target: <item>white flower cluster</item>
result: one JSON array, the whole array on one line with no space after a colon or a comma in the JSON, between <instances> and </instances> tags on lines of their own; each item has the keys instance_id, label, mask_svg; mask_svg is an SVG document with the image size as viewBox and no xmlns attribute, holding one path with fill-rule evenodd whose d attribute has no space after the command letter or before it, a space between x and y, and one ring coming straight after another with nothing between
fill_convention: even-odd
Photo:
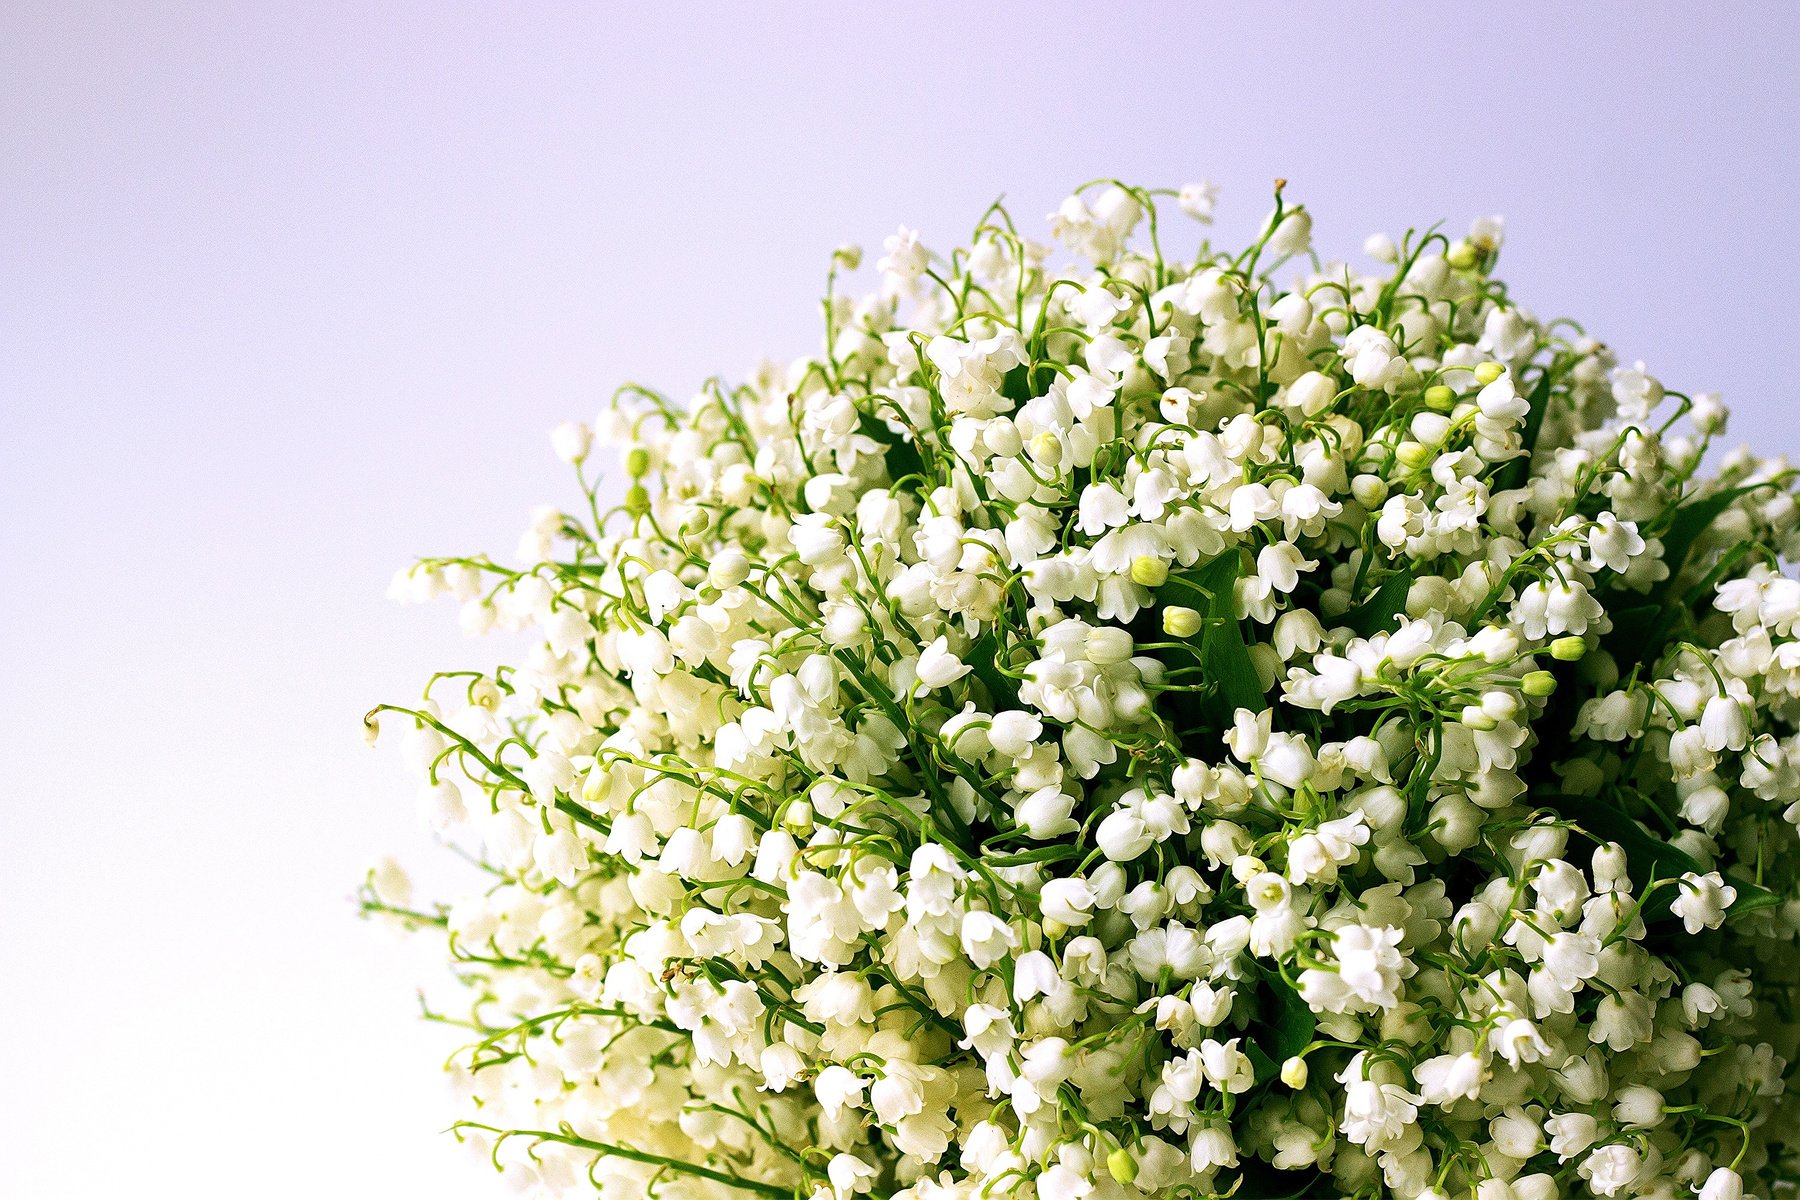
<instances>
[{"instance_id":1,"label":"white flower cluster","mask_svg":"<svg viewBox=\"0 0 1800 1200\"><path fill-rule=\"evenodd\" d=\"M405 599L458 596L466 628L535 631L520 666L436 675L416 706L381 705L368 726L405 724L427 819L481 857L488 885L454 904L412 907L398 872L372 873L364 907L443 932L470 991L471 1046L453 1064L472 1111L458 1129L529 1195L1047 1200L1303 1196L1510 1199L1778 1195L1800 1172L1800 1103L1786 1089L1800 1045L1800 584L1781 571L1800 551L1793 471L1739 452L1702 467L1726 414L1715 396L1677 394L1568 324L1539 322L1492 275L1503 226L1368 241L1371 273L1313 255L1309 213L1282 198L1248 249L1165 256L1152 192L1103 181L1076 191L1049 219L1066 256L1020 236L998 205L947 258L906 228L887 240L875 291L850 299L837 286L860 252L835 253L821 353L737 386L714 382L683 411L642 387L553 440L583 482L584 510L535 515L516 570L486 558L426 559L396 581ZM629 490L606 511L590 468L595 440L619 444ZM1196 184L1167 195L1204 224L1214 190Z\"/></svg>"}]
</instances>

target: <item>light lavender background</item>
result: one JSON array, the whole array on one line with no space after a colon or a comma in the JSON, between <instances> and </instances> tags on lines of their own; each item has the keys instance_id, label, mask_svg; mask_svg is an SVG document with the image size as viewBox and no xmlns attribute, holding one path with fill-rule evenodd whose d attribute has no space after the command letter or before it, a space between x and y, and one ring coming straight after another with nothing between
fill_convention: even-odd
<instances>
[{"instance_id":1,"label":"light lavender background","mask_svg":"<svg viewBox=\"0 0 1800 1200\"><path fill-rule=\"evenodd\" d=\"M388 573L416 552L511 548L529 505L571 497L544 434L634 376L685 394L707 374L810 348L826 255L840 239L871 246L903 220L945 246L1002 190L1031 228L1072 183L1102 172L1165 185L1205 175L1225 185L1220 232L1247 234L1278 174L1316 211L1320 245L1355 254L1365 233L1501 211L1510 219L1504 273L1537 311L1573 314L1678 387L1722 390L1738 410L1734 432L1776 452L1800 449L1793 403L1799 102L1788 58L1799 32L1787 6L1374 6L930 5L885 18L832 5L716 8L311 3L190 5L7 4L0 18L0 652L0 1196L479 1197L503 1191L438 1133L451 1114L433 1069L446 1046L412 1018L411 988L430 960L352 919L347 896L366 864L387 850L430 861L395 755L363 748L357 719L374 700L409 696L432 667L491 663L499 650L462 641L448 609L401 610L381 600Z\"/></svg>"}]
</instances>

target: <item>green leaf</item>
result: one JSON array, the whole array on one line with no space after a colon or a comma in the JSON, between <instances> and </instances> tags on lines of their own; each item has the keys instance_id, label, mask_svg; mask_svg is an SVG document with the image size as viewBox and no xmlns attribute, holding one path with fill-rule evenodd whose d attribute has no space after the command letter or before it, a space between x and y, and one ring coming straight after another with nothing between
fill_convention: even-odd
<instances>
[{"instance_id":1,"label":"green leaf","mask_svg":"<svg viewBox=\"0 0 1800 1200\"><path fill-rule=\"evenodd\" d=\"M885 449L885 463L890 480L897 481L923 472L923 460L917 447L910 439L898 435L883 422L865 414L859 424L859 432L882 444Z\"/></svg>"},{"instance_id":2,"label":"green leaf","mask_svg":"<svg viewBox=\"0 0 1800 1200\"><path fill-rule=\"evenodd\" d=\"M932 801L930 811L934 820L941 821L944 836L968 852L976 849L968 824L947 793L937 772L931 769L932 760L927 750L914 735L919 732L900 710L894 696L883 681L867 669L868 663L850 650L840 648L833 652L834 657L844 666L860 690L876 704L906 739L908 748L919 765L921 782ZM951 757L952 770L961 775L979 795L985 786L981 779Z\"/></svg>"},{"instance_id":3,"label":"green leaf","mask_svg":"<svg viewBox=\"0 0 1800 1200\"><path fill-rule=\"evenodd\" d=\"M1547 410L1551 389L1556 377L1555 372L1544 370L1528 398L1529 410L1521 435L1522 443L1527 453L1526 462L1528 466L1530 455L1534 450Z\"/></svg>"},{"instance_id":4,"label":"green leaf","mask_svg":"<svg viewBox=\"0 0 1800 1200\"><path fill-rule=\"evenodd\" d=\"M1651 636L1665 617L1665 606L1654 603L1642 603L1628 607L1616 608L1611 611L1612 630L1609 636L1619 639L1622 645L1628 647L1640 644Z\"/></svg>"},{"instance_id":5,"label":"green leaf","mask_svg":"<svg viewBox=\"0 0 1800 1200\"><path fill-rule=\"evenodd\" d=\"M1278 1077L1283 1064L1306 1049L1316 1034L1316 1018L1307 1004L1279 972L1271 967L1260 971L1257 989L1258 1015L1249 1028L1243 1044L1244 1052L1253 1065L1255 1081L1258 1086L1268 1085Z\"/></svg>"},{"instance_id":6,"label":"green leaf","mask_svg":"<svg viewBox=\"0 0 1800 1200\"><path fill-rule=\"evenodd\" d=\"M1270 998L1270 1005L1265 1011L1265 1022L1256 1039L1272 1065L1273 1072L1278 1072L1284 1062L1304 1050L1313 1040L1316 1029L1316 1016L1300 995L1277 971L1266 971L1262 980L1262 989Z\"/></svg>"},{"instance_id":7,"label":"green leaf","mask_svg":"<svg viewBox=\"0 0 1800 1200\"><path fill-rule=\"evenodd\" d=\"M974 676L987 689L993 711L997 712L1016 707L1018 690L1016 682L997 668L1002 642L996 630L990 629L972 644L964 661L968 663Z\"/></svg>"},{"instance_id":8,"label":"green leaf","mask_svg":"<svg viewBox=\"0 0 1800 1200\"><path fill-rule=\"evenodd\" d=\"M1040 364L1034 368L1022 365L1010 369L1002 378L1001 394L1017 404L1047 394L1057 374L1053 368Z\"/></svg>"},{"instance_id":9,"label":"green leaf","mask_svg":"<svg viewBox=\"0 0 1800 1200\"><path fill-rule=\"evenodd\" d=\"M1321 1200L1342 1195L1335 1183L1315 1167L1287 1170L1280 1169L1261 1159L1245 1155L1239 1164L1237 1181L1232 1189L1215 1194L1230 1195L1236 1200Z\"/></svg>"},{"instance_id":10,"label":"green leaf","mask_svg":"<svg viewBox=\"0 0 1800 1200\"><path fill-rule=\"evenodd\" d=\"M1670 583L1681 574L1696 542L1725 511L1745 495L1770 484L1766 482L1730 489L1681 505L1667 529L1661 535L1664 562L1668 565Z\"/></svg>"},{"instance_id":11,"label":"green leaf","mask_svg":"<svg viewBox=\"0 0 1800 1200\"><path fill-rule=\"evenodd\" d=\"M1359 636L1366 638L1389 629L1405 610L1405 604L1416 574L1415 566L1409 564L1388 577L1374 593L1339 617L1335 623L1348 627Z\"/></svg>"},{"instance_id":12,"label":"green leaf","mask_svg":"<svg viewBox=\"0 0 1800 1200\"><path fill-rule=\"evenodd\" d=\"M1235 611L1234 587L1242 566L1241 555L1234 548L1194 569L1170 575L1158 592L1159 602L1190 607L1202 615L1201 629L1184 643L1201 667L1204 680L1214 685L1218 711L1213 714L1222 727L1229 725L1237 709L1247 708L1260 713L1268 706L1263 686L1250 656Z\"/></svg>"},{"instance_id":13,"label":"green leaf","mask_svg":"<svg viewBox=\"0 0 1800 1200\"><path fill-rule=\"evenodd\" d=\"M1733 918L1784 904L1786 898L1771 890L1742 877L1734 872L1724 872L1725 879L1737 892L1737 896L1729 908L1728 915Z\"/></svg>"},{"instance_id":14,"label":"green leaf","mask_svg":"<svg viewBox=\"0 0 1800 1200\"><path fill-rule=\"evenodd\" d=\"M1622 673L1639 663L1656 659L1684 612L1678 606L1662 603L1643 603L1611 611L1612 629L1606 636L1604 645L1614 656Z\"/></svg>"}]
</instances>

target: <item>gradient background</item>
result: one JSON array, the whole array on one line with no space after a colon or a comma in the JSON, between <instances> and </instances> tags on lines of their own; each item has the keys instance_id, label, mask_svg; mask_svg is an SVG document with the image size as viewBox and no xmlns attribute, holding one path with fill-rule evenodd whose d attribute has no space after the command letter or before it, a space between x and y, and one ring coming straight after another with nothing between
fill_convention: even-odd
<instances>
[{"instance_id":1,"label":"gradient background","mask_svg":"<svg viewBox=\"0 0 1800 1200\"><path fill-rule=\"evenodd\" d=\"M312 3L278 5L5 4L0 19L0 622L0 1196L479 1197L505 1190L443 1137L442 1037L413 1019L412 988L436 957L353 920L348 893L382 852L433 862L395 753L365 750L357 722L376 699L410 697L431 668L492 664L503 648L462 640L449 609L402 609L381 599L389 573L416 553L511 549L531 504L572 499L545 432L634 377L684 396L706 375L810 349L827 253L842 239L874 249L903 220L944 248L1003 190L1029 230L1072 184L1099 173L1163 185L1205 176L1224 184L1220 235L1248 235L1278 174L1315 210L1320 247L1353 255L1365 233L1501 211L1510 219L1503 273L1535 311L1574 315L1678 388L1721 390L1737 409L1733 433L1774 452L1800 449L1792 396L1800 101L1789 57L1800 36L1791 6L1390 6L933 5L890 17L789 4L765 9Z\"/></svg>"}]
</instances>

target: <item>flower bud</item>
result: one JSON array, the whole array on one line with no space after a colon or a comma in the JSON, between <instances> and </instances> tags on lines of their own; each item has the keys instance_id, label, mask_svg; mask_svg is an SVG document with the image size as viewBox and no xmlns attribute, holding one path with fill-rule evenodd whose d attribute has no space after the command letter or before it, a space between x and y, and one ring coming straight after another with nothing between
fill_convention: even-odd
<instances>
[{"instance_id":1,"label":"flower bud","mask_svg":"<svg viewBox=\"0 0 1800 1200\"><path fill-rule=\"evenodd\" d=\"M1557 685L1556 677L1548 670L1535 670L1526 674L1521 681L1521 688L1525 695L1537 698L1547 697L1555 692Z\"/></svg>"},{"instance_id":2,"label":"flower bud","mask_svg":"<svg viewBox=\"0 0 1800 1200\"><path fill-rule=\"evenodd\" d=\"M1289 385L1285 394L1286 407L1297 410L1307 417L1316 416L1330 406L1336 398L1337 390L1336 383L1329 377L1317 371L1311 371L1301 376Z\"/></svg>"},{"instance_id":3,"label":"flower bud","mask_svg":"<svg viewBox=\"0 0 1800 1200\"><path fill-rule=\"evenodd\" d=\"M1719 1167L1709 1175L1698 1191L1698 1200L1742 1200L1744 1193L1742 1179L1735 1171L1727 1167Z\"/></svg>"},{"instance_id":4,"label":"flower bud","mask_svg":"<svg viewBox=\"0 0 1800 1200\"><path fill-rule=\"evenodd\" d=\"M1128 630L1114 626L1104 626L1090 629L1086 635L1085 652L1089 661L1099 666L1114 665L1125 662L1132 657L1134 642Z\"/></svg>"},{"instance_id":5,"label":"flower bud","mask_svg":"<svg viewBox=\"0 0 1800 1200\"><path fill-rule=\"evenodd\" d=\"M1153 588L1161 586L1167 579L1169 572L1168 562L1156 555L1142 555L1133 559L1130 570L1130 576L1133 582L1146 587Z\"/></svg>"},{"instance_id":6,"label":"flower bud","mask_svg":"<svg viewBox=\"0 0 1800 1200\"><path fill-rule=\"evenodd\" d=\"M1461 724L1468 728L1481 731L1487 731L1496 728L1498 723L1495 718L1479 705L1466 705L1461 710L1459 718Z\"/></svg>"},{"instance_id":7,"label":"flower bud","mask_svg":"<svg viewBox=\"0 0 1800 1200\"><path fill-rule=\"evenodd\" d=\"M1594 851L1591 870L1597 889L1602 892L1609 892L1629 889L1626 852L1616 843L1609 842L1601 845Z\"/></svg>"},{"instance_id":8,"label":"flower bud","mask_svg":"<svg viewBox=\"0 0 1800 1200\"><path fill-rule=\"evenodd\" d=\"M1379 507L1386 501L1389 491L1388 484L1381 477L1370 474L1360 474L1351 481L1351 491L1356 501L1365 508L1372 510Z\"/></svg>"},{"instance_id":9,"label":"flower bud","mask_svg":"<svg viewBox=\"0 0 1800 1200\"><path fill-rule=\"evenodd\" d=\"M1201 613L1191 608L1172 604L1162 609L1162 628L1166 634L1179 638L1189 638L1198 633L1202 625Z\"/></svg>"},{"instance_id":10,"label":"flower bud","mask_svg":"<svg viewBox=\"0 0 1800 1200\"><path fill-rule=\"evenodd\" d=\"M1309 1069L1303 1057L1296 1056L1286 1059L1280 1070L1280 1079L1283 1084L1293 1090L1300 1090L1306 1086L1309 1075Z\"/></svg>"},{"instance_id":11,"label":"flower bud","mask_svg":"<svg viewBox=\"0 0 1800 1200\"><path fill-rule=\"evenodd\" d=\"M1443 414L1435 412L1421 412L1415 414L1409 424L1409 429L1417 441L1432 447L1442 446L1446 441L1452 429L1452 424Z\"/></svg>"},{"instance_id":12,"label":"flower bud","mask_svg":"<svg viewBox=\"0 0 1800 1200\"><path fill-rule=\"evenodd\" d=\"M1515 719L1519 709L1519 702L1516 696L1507 691L1496 689L1485 692L1481 698L1480 705L1483 711L1498 721Z\"/></svg>"},{"instance_id":13,"label":"flower bud","mask_svg":"<svg viewBox=\"0 0 1800 1200\"><path fill-rule=\"evenodd\" d=\"M1124 809L1117 809L1102 820L1094 835L1095 843L1108 858L1115 862L1129 862L1143 855L1155 841L1155 835L1138 815Z\"/></svg>"},{"instance_id":14,"label":"flower bud","mask_svg":"<svg viewBox=\"0 0 1800 1200\"><path fill-rule=\"evenodd\" d=\"M1550 645L1551 656L1559 661L1572 662L1581 660L1587 654L1587 645L1585 639L1579 636L1570 635L1557 638Z\"/></svg>"},{"instance_id":15,"label":"flower bud","mask_svg":"<svg viewBox=\"0 0 1800 1200\"><path fill-rule=\"evenodd\" d=\"M1270 310L1269 314L1278 330L1291 336L1304 333L1312 322L1315 310L1310 300L1302 293L1294 292L1281 298Z\"/></svg>"},{"instance_id":16,"label":"flower bud","mask_svg":"<svg viewBox=\"0 0 1800 1200\"><path fill-rule=\"evenodd\" d=\"M584 461L590 450L593 436L592 431L585 423L567 421L556 427L552 434L553 449L559 459L571 465L577 465Z\"/></svg>"},{"instance_id":17,"label":"flower bud","mask_svg":"<svg viewBox=\"0 0 1800 1200\"><path fill-rule=\"evenodd\" d=\"M1431 409L1438 412L1449 412L1454 405L1455 397L1453 389L1446 385L1438 384L1427 388L1423 395L1424 402Z\"/></svg>"},{"instance_id":18,"label":"flower bud","mask_svg":"<svg viewBox=\"0 0 1800 1200\"><path fill-rule=\"evenodd\" d=\"M648 472L650 464L650 453L648 449L640 445L631 447L625 456L624 463L628 475L635 480L641 478Z\"/></svg>"},{"instance_id":19,"label":"flower bud","mask_svg":"<svg viewBox=\"0 0 1800 1200\"><path fill-rule=\"evenodd\" d=\"M1398 248L1390 236L1383 234L1371 234L1363 242L1363 253L1376 261L1390 263L1397 261L1399 255Z\"/></svg>"},{"instance_id":20,"label":"flower bud","mask_svg":"<svg viewBox=\"0 0 1800 1200\"><path fill-rule=\"evenodd\" d=\"M1642 1129L1654 1128L1662 1123L1665 1113L1665 1102L1663 1094L1654 1088L1638 1083L1621 1088L1616 1094L1613 1115L1615 1120L1625 1128Z\"/></svg>"},{"instance_id":21,"label":"flower bud","mask_svg":"<svg viewBox=\"0 0 1800 1200\"><path fill-rule=\"evenodd\" d=\"M1417 470L1431 461L1435 453L1432 447L1413 440L1406 440L1401 442L1396 451L1396 457L1401 464L1410 470Z\"/></svg>"},{"instance_id":22,"label":"flower bud","mask_svg":"<svg viewBox=\"0 0 1800 1200\"><path fill-rule=\"evenodd\" d=\"M719 479L719 496L729 505L740 507L750 504L755 497L757 480L746 463L734 463L722 472Z\"/></svg>"},{"instance_id":23,"label":"flower bud","mask_svg":"<svg viewBox=\"0 0 1800 1200\"><path fill-rule=\"evenodd\" d=\"M410 878L395 859L388 857L382 859L368 874L369 888L381 903L395 907L403 907L410 903L413 887Z\"/></svg>"},{"instance_id":24,"label":"flower bud","mask_svg":"<svg viewBox=\"0 0 1800 1200\"><path fill-rule=\"evenodd\" d=\"M805 836L811 832L814 824L814 816L811 804L803 800L796 800L789 805L783 815L782 824L791 833L797 836Z\"/></svg>"},{"instance_id":25,"label":"flower bud","mask_svg":"<svg viewBox=\"0 0 1800 1200\"><path fill-rule=\"evenodd\" d=\"M728 547L717 554L708 568L707 581L723 592L740 584L748 577L751 567L748 557L740 550L734 547Z\"/></svg>"},{"instance_id":26,"label":"flower bud","mask_svg":"<svg viewBox=\"0 0 1800 1200\"><path fill-rule=\"evenodd\" d=\"M1284 210L1278 209L1270 213L1264 224L1267 252L1278 259L1306 252L1310 244L1312 225L1311 215L1302 206Z\"/></svg>"},{"instance_id":27,"label":"flower bud","mask_svg":"<svg viewBox=\"0 0 1800 1200\"><path fill-rule=\"evenodd\" d=\"M1007 458L1016 458L1022 447L1019 433L1015 424L1007 419L1001 418L990 421L982 433L982 441L997 455Z\"/></svg>"},{"instance_id":28,"label":"flower bud","mask_svg":"<svg viewBox=\"0 0 1800 1200\"><path fill-rule=\"evenodd\" d=\"M1244 884L1267 870L1266 865L1262 859L1252 854L1241 854L1232 860L1230 867L1232 875L1240 884Z\"/></svg>"},{"instance_id":29,"label":"flower bud","mask_svg":"<svg viewBox=\"0 0 1800 1200\"><path fill-rule=\"evenodd\" d=\"M1489 360L1480 364L1475 368L1473 373L1477 381L1484 386L1493 382L1502 376L1505 372L1505 368L1501 363Z\"/></svg>"},{"instance_id":30,"label":"flower bud","mask_svg":"<svg viewBox=\"0 0 1800 1200\"><path fill-rule=\"evenodd\" d=\"M1563 1194L1554 1175L1544 1172L1539 1172L1516 1177L1511 1183L1512 1192L1516 1200L1559 1200Z\"/></svg>"},{"instance_id":31,"label":"flower bud","mask_svg":"<svg viewBox=\"0 0 1800 1200\"><path fill-rule=\"evenodd\" d=\"M1123 1184L1131 1184L1138 1176L1138 1165L1134 1156L1125 1147L1119 1147L1108 1154L1107 1165L1109 1173L1116 1182Z\"/></svg>"}]
</instances>

